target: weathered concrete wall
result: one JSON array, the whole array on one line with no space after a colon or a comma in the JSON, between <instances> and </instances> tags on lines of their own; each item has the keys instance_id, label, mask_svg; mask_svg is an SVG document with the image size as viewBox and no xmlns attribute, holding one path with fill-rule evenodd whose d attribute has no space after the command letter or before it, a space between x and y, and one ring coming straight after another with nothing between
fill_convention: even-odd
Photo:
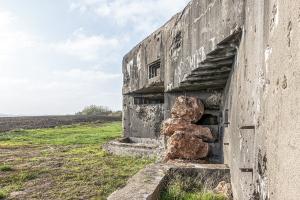
<instances>
[{"instance_id":1,"label":"weathered concrete wall","mask_svg":"<svg viewBox=\"0 0 300 200\"><path fill-rule=\"evenodd\" d=\"M231 80L228 84L225 107L229 110L229 127L225 129L224 143L228 143L228 146L224 146L225 162L229 164L231 169L234 194L236 200L244 199L281 200L287 199L292 200L300 199L300 194L296 188L300 188L300 175L299 164L300 149L298 145L300 141L300 79L300 32L300 2L295 0L289 1L271 1L248 0L245 6L246 10L243 37L239 48L237 60Z\"/></svg>"},{"instance_id":2,"label":"weathered concrete wall","mask_svg":"<svg viewBox=\"0 0 300 200\"><path fill-rule=\"evenodd\" d=\"M134 96L124 95L123 119L124 135L126 137L149 138L158 138L160 134L160 129L161 123L164 119L163 110L163 104L138 105L134 104Z\"/></svg>"},{"instance_id":3,"label":"weathered concrete wall","mask_svg":"<svg viewBox=\"0 0 300 200\"><path fill-rule=\"evenodd\" d=\"M123 85L123 94L127 94L137 92L141 93L158 92L164 92L163 82L164 84L164 55L164 32L163 34L164 26L162 28L156 31L151 35L139 44L132 50L128 54L124 56L123 63L123 77L124 82ZM161 75L153 79L148 79L149 75L148 66L150 64L160 58L162 64L161 66L160 73Z\"/></svg>"},{"instance_id":4,"label":"weathered concrete wall","mask_svg":"<svg viewBox=\"0 0 300 200\"><path fill-rule=\"evenodd\" d=\"M265 58L265 79L267 84L262 97L262 109L261 124L265 124L260 133L265 133L266 154L267 162L266 168L267 172L266 179L263 175L262 178L268 180L268 183L270 199L300 199L300 194L298 190L300 187L300 158L300 96L300 1L296 0L284 1L276 1L272 0L266 5L268 13L266 20L266 30Z\"/></svg>"},{"instance_id":5,"label":"weathered concrete wall","mask_svg":"<svg viewBox=\"0 0 300 200\"><path fill-rule=\"evenodd\" d=\"M129 52L123 59L123 68L124 80L123 93L126 94L136 92L142 93L162 91L171 91L177 89L186 76L194 69L198 67L199 63L206 59L207 54L216 49L217 44L226 38L243 25L244 19L244 1L221 0L194 0L181 12L176 15L162 27L153 33ZM161 59L161 76L157 79L152 80L148 78L148 65L157 59Z\"/></svg>"},{"instance_id":6,"label":"weathered concrete wall","mask_svg":"<svg viewBox=\"0 0 300 200\"><path fill-rule=\"evenodd\" d=\"M233 31L242 26L244 16L243 1L221 0L193 0L177 18L175 26L167 27L168 36L165 52L166 59L165 68L165 87L166 91L171 91L178 88L186 76L190 74L192 70L198 67L200 63L206 59L206 55L215 49L217 44L230 35Z\"/></svg>"}]
</instances>

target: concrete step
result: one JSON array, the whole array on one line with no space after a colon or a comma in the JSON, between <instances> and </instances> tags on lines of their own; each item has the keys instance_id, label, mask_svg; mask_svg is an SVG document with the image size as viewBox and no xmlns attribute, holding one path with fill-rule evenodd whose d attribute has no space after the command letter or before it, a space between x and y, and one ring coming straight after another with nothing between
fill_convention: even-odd
<instances>
[{"instance_id":1,"label":"concrete step","mask_svg":"<svg viewBox=\"0 0 300 200\"><path fill-rule=\"evenodd\" d=\"M212 180L217 184L221 181L226 180L224 181L230 182L230 172L229 168L225 165L221 164L201 164L187 163L172 161L174 162L166 163L167 164L159 163L150 165L144 169L139 172L129 180L127 185L123 188L116 191L108 197L108 200L155 200L159 199L160 193L164 188L166 184L168 179L171 175L174 176L174 173L183 173L189 176L196 176L200 174L204 177L206 177L205 181Z\"/></svg>"},{"instance_id":2,"label":"concrete step","mask_svg":"<svg viewBox=\"0 0 300 200\"><path fill-rule=\"evenodd\" d=\"M115 140L103 145L103 147L106 151L115 155L125 156L129 156L142 157L154 158L158 157L163 150L164 149L161 149L162 146L157 143L140 143L132 142L128 143L119 141L120 140Z\"/></svg>"}]
</instances>

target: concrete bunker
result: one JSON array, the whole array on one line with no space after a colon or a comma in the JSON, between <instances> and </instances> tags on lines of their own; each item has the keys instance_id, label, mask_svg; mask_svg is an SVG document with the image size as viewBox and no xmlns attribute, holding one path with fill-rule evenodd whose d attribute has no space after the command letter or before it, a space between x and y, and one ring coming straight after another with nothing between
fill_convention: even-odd
<instances>
[{"instance_id":1,"label":"concrete bunker","mask_svg":"<svg viewBox=\"0 0 300 200\"><path fill-rule=\"evenodd\" d=\"M299 186L299 181L295 178L299 151L297 144L299 132L299 79L299 44L299 25L299 14L297 9L289 9L299 7L299 1L265 1L251 0L247 1L217 0L192 0L183 11L175 15L164 25L138 44L124 56L123 63L124 82L123 87L123 114L124 137L139 141L140 145L146 144L150 141L156 141L159 149L164 147L160 129L162 122L172 117L171 110L177 98L181 96L197 98L203 102L205 110L202 118L192 123L208 128L213 134L215 140L209 143L211 151L206 160L211 163L225 163L230 169L233 194L235 200L264 199L299 199L299 193L289 186ZM160 66L156 68L152 65L160 59ZM283 191L289 191L284 193L278 190L279 185ZM283 102L294 102L289 105Z\"/></svg>"},{"instance_id":2,"label":"concrete bunker","mask_svg":"<svg viewBox=\"0 0 300 200\"><path fill-rule=\"evenodd\" d=\"M178 86L173 88L166 85L165 81L169 79L176 79L178 74L175 70L171 77L170 70L175 67L167 68L169 59L171 63L178 58L168 57L162 48L168 45L168 42L163 39L158 42L151 37L156 37L156 33L150 36L124 57L124 65L123 69L124 75L124 85L123 89L124 97L124 116L123 120L124 126L124 136L128 141L131 138L139 138L140 143L151 139L162 141L161 134L161 126L163 121L171 117L171 110L177 98L184 96L188 98L196 98L203 103L205 110L202 117L191 123L209 128L214 136L214 140L209 143L210 152L209 150L208 162L217 163L223 163L223 141L222 134L224 123L226 126L222 99L225 94L224 92L235 62L235 58L241 35L241 30L237 29L215 46L212 51L204 55L202 60L197 61L198 64L189 73L185 73ZM175 41L177 53L181 52L183 31L179 31L172 40L172 49ZM185 67L182 63L177 66L183 70ZM163 37L162 30L158 30ZM126 76L131 73L131 76Z\"/></svg>"}]
</instances>

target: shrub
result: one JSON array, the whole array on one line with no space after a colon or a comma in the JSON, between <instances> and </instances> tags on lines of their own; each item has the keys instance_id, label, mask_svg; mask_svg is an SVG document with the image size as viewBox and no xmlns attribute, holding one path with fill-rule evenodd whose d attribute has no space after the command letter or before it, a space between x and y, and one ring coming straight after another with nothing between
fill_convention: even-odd
<instances>
[{"instance_id":1,"label":"shrub","mask_svg":"<svg viewBox=\"0 0 300 200\"><path fill-rule=\"evenodd\" d=\"M112 113L112 110L109 108L105 106L104 106L91 105L86 107L80 112L76 113L76 115L85 115L89 116L94 115L108 115Z\"/></svg>"}]
</instances>

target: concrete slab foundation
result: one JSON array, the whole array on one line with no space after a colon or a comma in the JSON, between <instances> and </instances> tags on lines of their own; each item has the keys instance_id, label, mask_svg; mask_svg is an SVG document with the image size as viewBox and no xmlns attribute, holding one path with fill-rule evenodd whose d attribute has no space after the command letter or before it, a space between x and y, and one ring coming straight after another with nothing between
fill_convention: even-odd
<instances>
[{"instance_id":1,"label":"concrete slab foundation","mask_svg":"<svg viewBox=\"0 0 300 200\"><path fill-rule=\"evenodd\" d=\"M104 149L109 153L111 153L115 155L126 156L142 157L155 158L159 157L160 155L163 151L162 147L163 147L159 140L150 139L146 138L123 138L125 139L111 141L103 146Z\"/></svg>"}]
</instances>

